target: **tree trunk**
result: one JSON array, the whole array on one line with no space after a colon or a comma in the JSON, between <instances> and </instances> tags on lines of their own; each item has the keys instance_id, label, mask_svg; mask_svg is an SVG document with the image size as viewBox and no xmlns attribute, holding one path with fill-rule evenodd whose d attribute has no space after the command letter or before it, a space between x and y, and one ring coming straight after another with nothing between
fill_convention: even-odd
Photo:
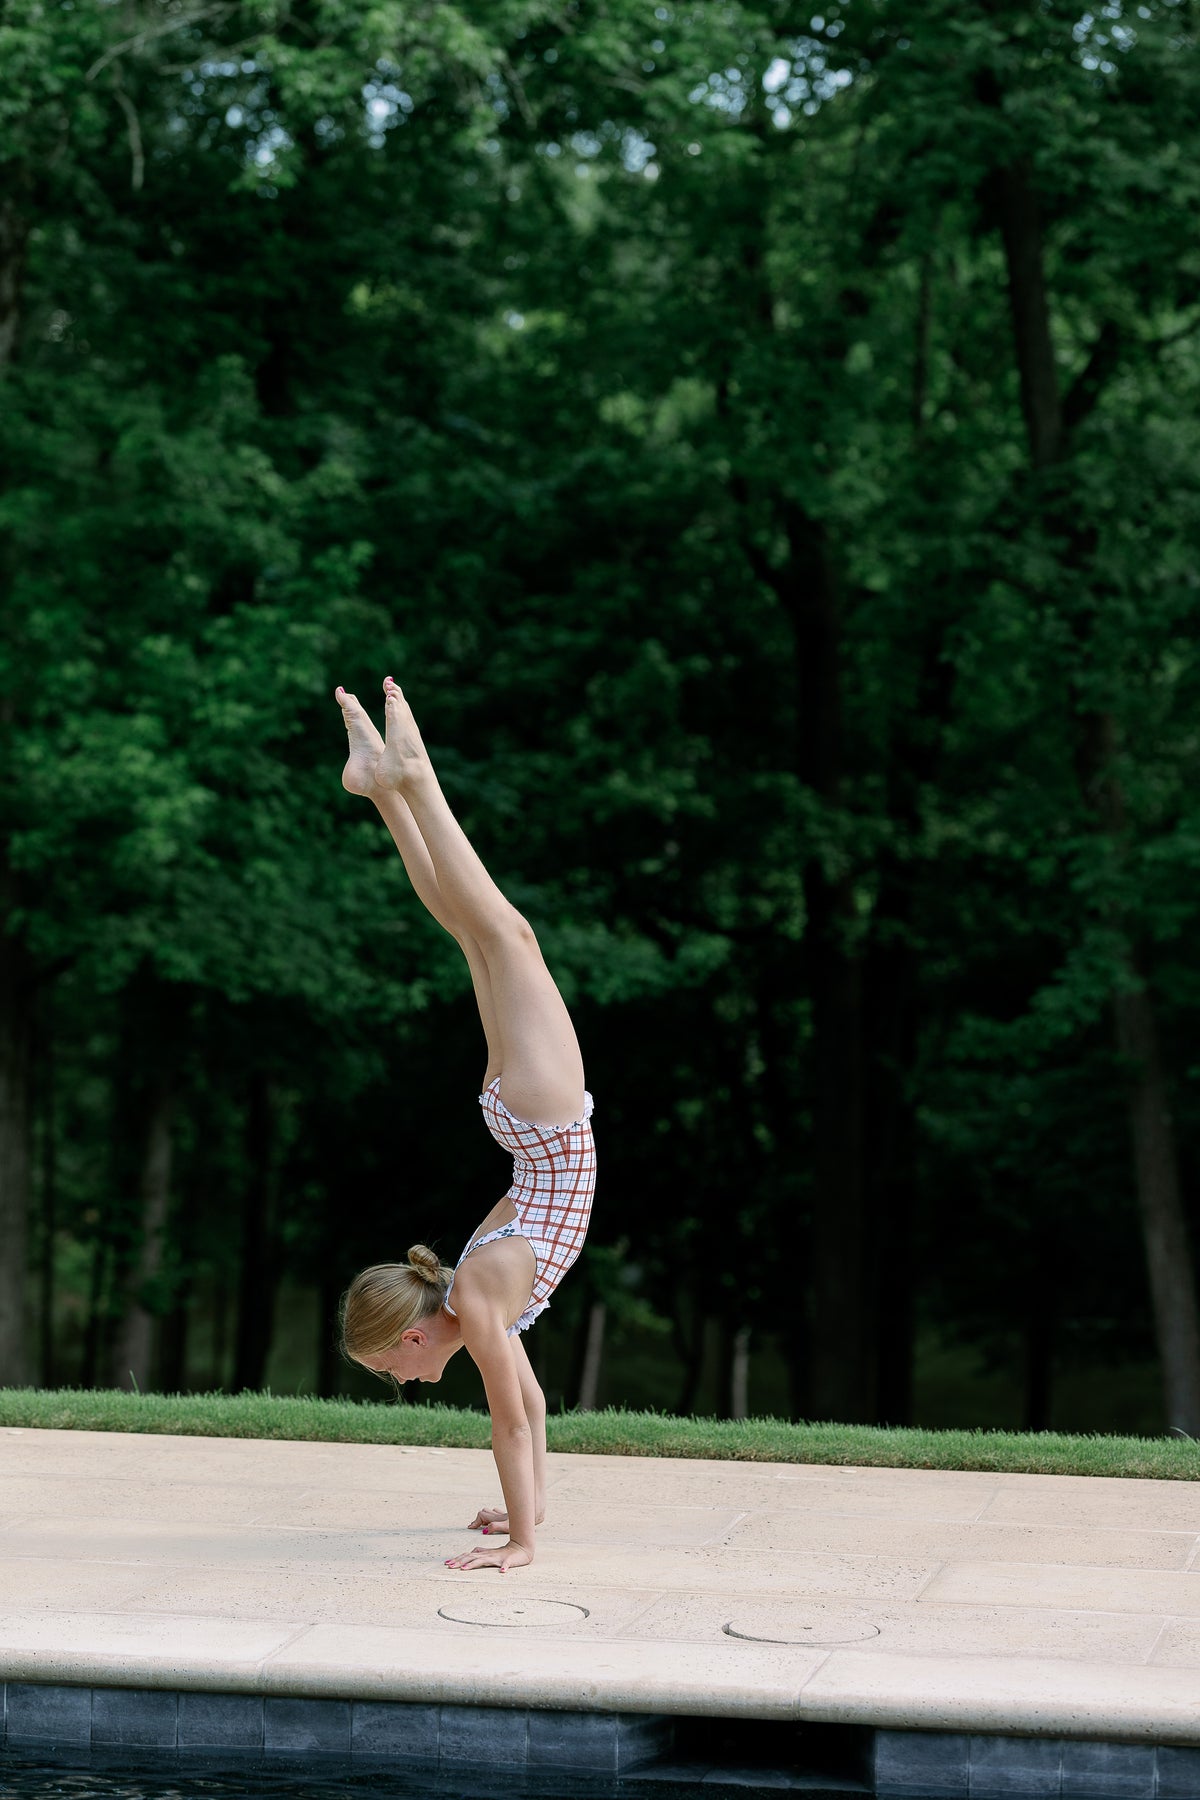
<instances>
[{"instance_id":1,"label":"tree trunk","mask_svg":"<svg viewBox=\"0 0 1200 1800\"><path fill-rule=\"evenodd\" d=\"M681 1382L674 1410L679 1416L690 1416L694 1411L702 1372L704 1341L702 1320L697 1307L692 1330L688 1331L684 1320L681 1301L677 1289L672 1296L671 1326L673 1343L682 1368Z\"/></svg>"},{"instance_id":2,"label":"tree trunk","mask_svg":"<svg viewBox=\"0 0 1200 1800\"><path fill-rule=\"evenodd\" d=\"M37 1056L41 1105L41 1233L39 1251L39 1368L41 1386L51 1388L55 1380L54 1312L57 1217L57 1190L56 1091L53 1035L48 1030L40 1042Z\"/></svg>"},{"instance_id":3,"label":"tree trunk","mask_svg":"<svg viewBox=\"0 0 1200 1800\"><path fill-rule=\"evenodd\" d=\"M341 1281L331 1273L327 1273L321 1281L318 1296L317 1350L316 1363L316 1391L319 1398L332 1398L337 1394L340 1359L336 1338L336 1315L342 1289Z\"/></svg>"},{"instance_id":4,"label":"tree trunk","mask_svg":"<svg viewBox=\"0 0 1200 1800\"><path fill-rule=\"evenodd\" d=\"M807 981L812 1010L812 1148L813 1200L809 1260L811 1298L809 1355L810 1403L815 1417L853 1423L871 1417L870 1373L866 1339L866 1256L862 1154L863 1093L860 961L847 936L854 912L850 879L828 871L820 857L807 853L803 871ZM797 693L797 775L825 803L835 807L840 797L842 757L840 642L834 585L820 528L794 505L784 507L790 558L777 575L777 590L793 629Z\"/></svg>"},{"instance_id":5,"label":"tree trunk","mask_svg":"<svg viewBox=\"0 0 1200 1800\"><path fill-rule=\"evenodd\" d=\"M164 1393L184 1392L187 1387L187 1360L190 1324L194 1309L195 1282L193 1274L193 1223L199 1210L199 1195L187 1188L176 1194L172 1231L177 1275L169 1309L162 1321L159 1352L159 1383ZM190 1181L197 1181L194 1170Z\"/></svg>"},{"instance_id":6,"label":"tree trunk","mask_svg":"<svg viewBox=\"0 0 1200 1800\"><path fill-rule=\"evenodd\" d=\"M251 1078L246 1123L247 1168L242 1203L241 1261L233 1382L234 1391L262 1389L272 1335L274 1306L279 1273L273 1214L275 1180L274 1161L274 1102L269 1078L258 1073Z\"/></svg>"},{"instance_id":7,"label":"tree trunk","mask_svg":"<svg viewBox=\"0 0 1200 1800\"><path fill-rule=\"evenodd\" d=\"M4 376L14 357L20 316L21 280L27 235L27 226L10 198L0 199L0 380Z\"/></svg>"},{"instance_id":8,"label":"tree trunk","mask_svg":"<svg viewBox=\"0 0 1200 1800\"><path fill-rule=\"evenodd\" d=\"M808 1314L788 1321L791 1361L804 1372L793 1376L793 1392L805 1391L807 1409L814 1417L852 1422L870 1419L872 1410L863 1171L862 989L859 958L846 929L854 919L853 885L844 873L832 871L806 845L797 845L806 916L803 946L804 988L811 1004L812 1208L810 1238L795 1253L808 1291ZM748 519L742 542L753 573L773 595L791 627L795 676L794 774L831 810L839 805L844 761L839 601L833 563L821 524L791 497L771 496L772 527L788 547L779 564L765 554L750 525L748 482L737 466L736 448L730 490ZM744 318L768 340L774 331L774 300L766 270L767 185L761 164L752 175L737 224L742 236L740 304ZM821 350L831 358L845 351L845 323L857 297L847 291ZM727 375L717 383L717 415L731 416Z\"/></svg>"},{"instance_id":9,"label":"tree trunk","mask_svg":"<svg viewBox=\"0 0 1200 1800\"><path fill-rule=\"evenodd\" d=\"M109 1242L100 1231L94 1241L89 1279L88 1311L84 1334L81 1384L86 1388L96 1388L106 1330L106 1319L103 1302L109 1256Z\"/></svg>"},{"instance_id":10,"label":"tree trunk","mask_svg":"<svg viewBox=\"0 0 1200 1800\"><path fill-rule=\"evenodd\" d=\"M743 1420L749 1416L749 1376L751 1327L743 1324L733 1332L730 1349L729 1416L733 1420Z\"/></svg>"},{"instance_id":11,"label":"tree trunk","mask_svg":"<svg viewBox=\"0 0 1200 1800\"><path fill-rule=\"evenodd\" d=\"M163 1318L160 1338L159 1359L159 1384L162 1392L169 1394L185 1392L187 1388L188 1329L193 1303L193 1287L190 1279L185 1277L176 1292L171 1310Z\"/></svg>"},{"instance_id":12,"label":"tree trunk","mask_svg":"<svg viewBox=\"0 0 1200 1800\"><path fill-rule=\"evenodd\" d=\"M1035 1260L1024 1289L1025 1300L1023 1429L1029 1431L1047 1431L1051 1424L1053 1397L1054 1358L1057 1338L1059 1285L1061 1264L1058 1237L1052 1232L1038 1233L1033 1246Z\"/></svg>"},{"instance_id":13,"label":"tree trunk","mask_svg":"<svg viewBox=\"0 0 1200 1800\"><path fill-rule=\"evenodd\" d=\"M874 1420L883 1425L903 1426L911 1423L916 1331L912 1240L917 1201L916 1130L907 1084L916 1056L915 953L910 943L894 937L891 942L875 945L867 961L867 1009L864 1023L866 1116L869 1122L870 1151L865 1174L869 1283L875 1327L871 1342L874 1358ZM889 883L884 875L877 912L885 915L890 930L897 925L898 911L888 905Z\"/></svg>"},{"instance_id":14,"label":"tree trunk","mask_svg":"<svg viewBox=\"0 0 1200 1800\"><path fill-rule=\"evenodd\" d=\"M157 1315L148 1304L147 1287L162 1273L163 1243L169 1207L173 1159L173 1129L176 1099L173 1079L167 1074L155 1079L148 1098L138 1194L139 1243L126 1279L123 1306L112 1349L111 1378L113 1386L145 1392L152 1386Z\"/></svg>"},{"instance_id":15,"label":"tree trunk","mask_svg":"<svg viewBox=\"0 0 1200 1800\"><path fill-rule=\"evenodd\" d=\"M1129 1100L1137 1191L1156 1337L1162 1364L1167 1427L1200 1438L1200 1310L1197 1305L1194 1261L1181 1192L1175 1139L1154 1009L1145 981L1131 962L1131 985L1117 993L1114 1005L1118 1046L1129 1067Z\"/></svg>"},{"instance_id":16,"label":"tree trunk","mask_svg":"<svg viewBox=\"0 0 1200 1800\"><path fill-rule=\"evenodd\" d=\"M1022 161L998 170L992 178L993 197L1004 247L1022 409L1033 467L1044 470L1057 460L1064 450L1063 423L1046 289L1041 221L1029 166Z\"/></svg>"},{"instance_id":17,"label":"tree trunk","mask_svg":"<svg viewBox=\"0 0 1200 1800\"><path fill-rule=\"evenodd\" d=\"M601 1374L607 1313L607 1307L603 1301L594 1300L589 1309L586 1342L576 1410L587 1411L596 1409Z\"/></svg>"},{"instance_id":18,"label":"tree trunk","mask_svg":"<svg viewBox=\"0 0 1200 1800\"><path fill-rule=\"evenodd\" d=\"M27 1270L30 1197L30 1070L34 978L23 939L8 928L18 898L6 840L0 848L0 1242L0 1386L25 1386L32 1378L31 1338L27 1288ZM15 351L26 228L10 197L0 198L0 380L6 372ZM12 727L14 705L7 697L3 704L3 723Z\"/></svg>"},{"instance_id":19,"label":"tree trunk","mask_svg":"<svg viewBox=\"0 0 1200 1800\"><path fill-rule=\"evenodd\" d=\"M30 1068L33 978L23 940L4 929L15 902L12 873L6 863L0 873L0 1023L0 1245L0 1386L24 1386L33 1379L28 1293L28 1240L30 1201Z\"/></svg>"},{"instance_id":20,"label":"tree trunk","mask_svg":"<svg viewBox=\"0 0 1200 1800\"><path fill-rule=\"evenodd\" d=\"M216 1391L224 1390L229 1363L230 1313L230 1284L222 1277L222 1272L219 1268L214 1274L212 1313L212 1371L209 1385Z\"/></svg>"},{"instance_id":21,"label":"tree trunk","mask_svg":"<svg viewBox=\"0 0 1200 1800\"><path fill-rule=\"evenodd\" d=\"M909 1083L917 1059L919 961L913 933L919 910L913 862L892 845L879 857L877 898L871 922L872 939L865 963L863 1036L865 1137L869 1148L864 1175L871 1276L868 1285L874 1317L874 1417L879 1424L898 1426L911 1424L916 1340L915 1274L912 1242L918 1202L917 1126ZM945 654L945 627L937 623L924 644L920 664L918 724L891 745L888 763L888 813L898 837L919 842L921 830L920 794L938 778L943 734L953 709L954 683L952 664Z\"/></svg>"},{"instance_id":22,"label":"tree trunk","mask_svg":"<svg viewBox=\"0 0 1200 1800\"><path fill-rule=\"evenodd\" d=\"M1129 943L1127 921L1110 912L1109 923L1124 940L1129 977L1113 993L1117 1044L1132 1066L1127 1095L1137 1201L1150 1279L1152 1305L1169 1425L1200 1435L1200 1342L1195 1271L1180 1192L1177 1153L1153 1003L1137 949ZM992 191L1004 246L1023 411L1033 469L1043 473L1069 452L1068 418L1073 427L1092 409L1102 390L1103 375L1116 367L1118 335L1110 325L1102 331L1083 376L1065 407L1059 392L1045 279L1042 233L1030 170L1019 161L994 174ZM1111 714L1097 715L1086 704L1078 709L1080 776L1099 828L1122 856L1125 831L1123 795L1112 768L1118 728ZM1082 563L1080 533L1060 498L1054 524ZM984 98L998 105L999 85L991 76L984 81Z\"/></svg>"}]
</instances>

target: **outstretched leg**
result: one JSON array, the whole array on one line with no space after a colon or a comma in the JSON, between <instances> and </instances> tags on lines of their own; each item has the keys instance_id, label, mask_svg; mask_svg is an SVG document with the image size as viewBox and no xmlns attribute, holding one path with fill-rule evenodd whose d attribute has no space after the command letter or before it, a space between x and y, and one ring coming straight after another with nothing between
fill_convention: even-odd
<instances>
[{"instance_id":1,"label":"outstretched leg","mask_svg":"<svg viewBox=\"0 0 1200 1800\"><path fill-rule=\"evenodd\" d=\"M584 1084L582 1058L567 1008L543 960L533 929L498 889L455 818L443 794L410 709L398 686L389 678L385 685L387 732L385 748L373 770L376 785L404 799L427 852L440 903L477 945L486 967L501 1053L500 1094L505 1105L517 1116L536 1124L561 1125L576 1119L582 1113Z\"/></svg>"},{"instance_id":2,"label":"outstretched leg","mask_svg":"<svg viewBox=\"0 0 1200 1800\"><path fill-rule=\"evenodd\" d=\"M398 848L414 890L434 919L459 942L469 966L488 1049L488 1062L483 1083L484 1088L502 1072L502 1045L487 963L481 948L441 891L434 865L406 801L399 792L379 786L374 775L385 745L376 727L356 697L339 687L336 693L349 736L349 757L343 773L343 784L348 791L372 799Z\"/></svg>"}]
</instances>

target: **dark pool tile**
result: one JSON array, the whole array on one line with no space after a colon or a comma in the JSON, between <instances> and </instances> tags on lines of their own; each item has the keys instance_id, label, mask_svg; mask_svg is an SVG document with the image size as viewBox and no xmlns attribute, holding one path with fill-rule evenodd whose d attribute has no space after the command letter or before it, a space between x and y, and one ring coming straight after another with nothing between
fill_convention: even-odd
<instances>
[{"instance_id":1,"label":"dark pool tile","mask_svg":"<svg viewBox=\"0 0 1200 1800\"><path fill-rule=\"evenodd\" d=\"M921 1796L921 1800L959 1800L968 1793L970 1737L966 1734L935 1732L878 1730L875 1741L873 1781L877 1794Z\"/></svg>"},{"instance_id":2,"label":"dark pool tile","mask_svg":"<svg viewBox=\"0 0 1200 1800\"><path fill-rule=\"evenodd\" d=\"M531 1767L552 1766L616 1773L618 1765L618 1718L613 1714L541 1711L531 1711L528 1715L528 1759Z\"/></svg>"},{"instance_id":3,"label":"dark pool tile","mask_svg":"<svg viewBox=\"0 0 1200 1800\"><path fill-rule=\"evenodd\" d=\"M264 1736L264 1701L261 1695L224 1694L184 1692L180 1696L178 1723L178 1744L181 1749L262 1749Z\"/></svg>"},{"instance_id":4,"label":"dark pool tile","mask_svg":"<svg viewBox=\"0 0 1200 1800\"><path fill-rule=\"evenodd\" d=\"M350 1701L270 1696L264 1700L263 1748L270 1751L311 1751L348 1756L350 1752Z\"/></svg>"},{"instance_id":5,"label":"dark pool tile","mask_svg":"<svg viewBox=\"0 0 1200 1800\"><path fill-rule=\"evenodd\" d=\"M97 1766L96 1751L90 1746L55 1744L50 1753L43 1756L41 1747L31 1744L9 1746L0 1757L0 1795L20 1794L23 1790L15 1784L19 1776L29 1769L52 1771L56 1776L62 1769L79 1769L94 1772ZM81 1800L80 1789L75 1788L76 1800Z\"/></svg>"},{"instance_id":6,"label":"dark pool tile","mask_svg":"<svg viewBox=\"0 0 1200 1800\"><path fill-rule=\"evenodd\" d=\"M669 1716L649 1714L618 1714L617 1719L617 1772L624 1773L670 1755L674 1750L676 1737L675 1720Z\"/></svg>"},{"instance_id":7,"label":"dark pool tile","mask_svg":"<svg viewBox=\"0 0 1200 1800\"><path fill-rule=\"evenodd\" d=\"M1152 1800L1155 1793L1155 1751L1153 1746L1067 1740L1064 1744L1062 1796L1090 1800Z\"/></svg>"},{"instance_id":8,"label":"dark pool tile","mask_svg":"<svg viewBox=\"0 0 1200 1800\"><path fill-rule=\"evenodd\" d=\"M352 1706L351 1731L352 1755L386 1755L432 1764L437 1762L440 1730L440 1709L437 1705L355 1701Z\"/></svg>"},{"instance_id":9,"label":"dark pool tile","mask_svg":"<svg viewBox=\"0 0 1200 1800\"><path fill-rule=\"evenodd\" d=\"M716 1773L711 1764L680 1760L675 1762L662 1762L637 1772L636 1781L638 1785L644 1782L671 1782L698 1785ZM637 1787L631 1786L630 1791L636 1793Z\"/></svg>"},{"instance_id":10,"label":"dark pool tile","mask_svg":"<svg viewBox=\"0 0 1200 1800\"><path fill-rule=\"evenodd\" d=\"M440 1757L443 1764L457 1764L526 1766L528 1754L528 1734L527 1715L523 1710L487 1707L475 1707L444 1704L440 1708Z\"/></svg>"},{"instance_id":11,"label":"dark pool tile","mask_svg":"<svg viewBox=\"0 0 1200 1800\"><path fill-rule=\"evenodd\" d=\"M6 1695L7 1740L10 1744L49 1742L65 1745L88 1746L91 1740L92 1695L90 1688L53 1685L8 1683Z\"/></svg>"},{"instance_id":12,"label":"dark pool tile","mask_svg":"<svg viewBox=\"0 0 1200 1800\"><path fill-rule=\"evenodd\" d=\"M1157 1749L1156 1758L1158 1793L1160 1800L1196 1800L1200 1793L1200 1749L1160 1745Z\"/></svg>"},{"instance_id":13,"label":"dark pool tile","mask_svg":"<svg viewBox=\"0 0 1200 1800\"><path fill-rule=\"evenodd\" d=\"M748 1767L716 1770L706 1777L705 1785L717 1787L746 1787L761 1791L777 1791L790 1792L801 1791L812 1783L790 1771Z\"/></svg>"},{"instance_id":14,"label":"dark pool tile","mask_svg":"<svg viewBox=\"0 0 1200 1800\"><path fill-rule=\"evenodd\" d=\"M1003 1800L1007 1796L1035 1796L1037 1800L1052 1800L1061 1793L1062 1740L1002 1735L974 1735L970 1736L970 1800Z\"/></svg>"},{"instance_id":15,"label":"dark pool tile","mask_svg":"<svg viewBox=\"0 0 1200 1800\"><path fill-rule=\"evenodd\" d=\"M134 1690L95 1688L92 1692L92 1744L165 1747L175 1748L177 1741L178 1693L159 1690Z\"/></svg>"}]
</instances>

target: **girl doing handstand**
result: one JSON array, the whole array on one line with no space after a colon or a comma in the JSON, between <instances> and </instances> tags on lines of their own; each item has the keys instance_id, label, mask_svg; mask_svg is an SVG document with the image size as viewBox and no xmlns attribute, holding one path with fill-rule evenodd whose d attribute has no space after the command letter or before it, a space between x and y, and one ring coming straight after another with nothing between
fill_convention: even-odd
<instances>
[{"instance_id":1,"label":"girl doing handstand","mask_svg":"<svg viewBox=\"0 0 1200 1800\"><path fill-rule=\"evenodd\" d=\"M409 1250L406 1264L377 1264L356 1276L341 1304L344 1353L367 1369L400 1380L437 1381L453 1353L465 1346L481 1372L492 1422L492 1443L505 1509L480 1509L470 1528L508 1533L508 1542L477 1547L445 1560L449 1568L511 1568L532 1562L536 1527L544 1517L546 1473L545 1400L520 1340L583 1247L595 1182L595 1156L581 1054L566 1006L542 958L533 930L496 887L449 808L405 697L390 676L385 682L386 741L353 695L336 690L351 744L342 784L375 803L400 853L413 887L433 917L458 941L469 966L489 1054L480 1099L489 1131L514 1157L513 1186L482 1221L452 1272L423 1244Z\"/></svg>"}]
</instances>

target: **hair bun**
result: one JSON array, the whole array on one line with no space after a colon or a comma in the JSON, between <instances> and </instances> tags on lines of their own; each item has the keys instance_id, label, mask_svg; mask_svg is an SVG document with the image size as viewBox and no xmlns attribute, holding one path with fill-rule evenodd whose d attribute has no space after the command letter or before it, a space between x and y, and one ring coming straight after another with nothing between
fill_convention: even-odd
<instances>
[{"instance_id":1,"label":"hair bun","mask_svg":"<svg viewBox=\"0 0 1200 1800\"><path fill-rule=\"evenodd\" d=\"M407 1262L430 1286L443 1287L443 1270L438 1256L428 1247L422 1244L416 1244L407 1251Z\"/></svg>"}]
</instances>

